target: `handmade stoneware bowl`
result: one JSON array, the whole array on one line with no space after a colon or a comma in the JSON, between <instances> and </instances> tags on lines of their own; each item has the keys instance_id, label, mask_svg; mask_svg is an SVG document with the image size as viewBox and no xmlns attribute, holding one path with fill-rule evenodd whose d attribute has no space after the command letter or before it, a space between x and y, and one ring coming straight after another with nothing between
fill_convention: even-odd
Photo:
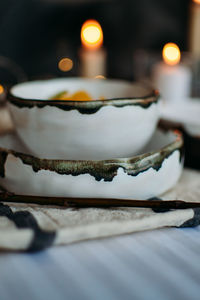
<instances>
[{"instance_id":1,"label":"handmade stoneware bowl","mask_svg":"<svg viewBox=\"0 0 200 300\"><path fill-rule=\"evenodd\" d=\"M161 115L163 120L162 123L167 129L174 128L179 128L179 130L183 132L184 139L185 159L185 166L191 168L200 170L200 111L200 98L189 98L188 101L184 101L180 104L173 104L167 103L161 106Z\"/></svg>"},{"instance_id":2,"label":"handmade stoneware bowl","mask_svg":"<svg viewBox=\"0 0 200 300\"><path fill-rule=\"evenodd\" d=\"M181 124L187 133L193 137L200 137L200 99L198 98L189 98L188 100L183 102L181 105L176 103L164 103L160 106L160 110L161 116L163 119Z\"/></svg>"},{"instance_id":3,"label":"handmade stoneware bowl","mask_svg":"<svg viewBox=\"0 0 200 300\"><path fill-rule=\"evenodd\" d=\"M27 147L31 150L33 154L42 157L48 158L93 160L126 157L136 154L151 138L155 130L159 114L158 93L155 91L140 85L118 80L106 80L71 78L66 79L58 79L28 82L16 85L10 90L9 97L9 106L15 125L18 134ZM96 100L84 101L48 100L49 98L66 89L70 94L80 90L86 91Z\"/></svg>"},{"instance_id":4,"label":"handmade stoneware bowl","mask_svg":"<svg viewBox=\"0 0 200 300\"><path fill-rule=\"evenodd\" d=\"M167 132L162 132L157 130L147 147L139 155L129 158L96 161L72 160L63 160L41 159L30 155L28 151L20 142L16 135L9 135L0 138L0 184L3 189L12 192L20 194L47 196L94 197L137 199L146 199L157 196L166 191L175 185L181 174L182 168L182 148L183 142L182 137L179 133Z\"/></svg>"}]
</instances>

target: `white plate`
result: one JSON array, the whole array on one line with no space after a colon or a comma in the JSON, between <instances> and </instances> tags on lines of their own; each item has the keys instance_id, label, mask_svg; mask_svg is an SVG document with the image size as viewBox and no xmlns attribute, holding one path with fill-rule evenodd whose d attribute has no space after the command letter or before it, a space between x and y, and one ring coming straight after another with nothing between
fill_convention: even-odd
<instances>
[{"instance_id":1,"label":"white plate","mask_svg":"<svg viewBox=\"0 0 200 300\"><path fill-rule=\"evenodd\" d=\"M142 154L128 158L98 161L80 161L58 160L52 160L37 158L30 155L27 150L15 135L7 135L0 138L0 185L5 189L13 193L46 196L96 197L118 198L137 199L147 199L151 197L159 195L174 186L181 175L183 163L182 156L182 147L183 143L181 134L170 132L165 133L157 130L151 141Z\"/></svg>"}]
</instances>

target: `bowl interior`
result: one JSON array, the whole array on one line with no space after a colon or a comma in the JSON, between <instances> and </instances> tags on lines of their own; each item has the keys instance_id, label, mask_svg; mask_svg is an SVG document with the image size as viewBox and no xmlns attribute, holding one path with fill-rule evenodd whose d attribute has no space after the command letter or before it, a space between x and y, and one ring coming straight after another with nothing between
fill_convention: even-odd
<instances>
[{"instance_id":1,"label":"bowl interior","mask_svg":"<svg viewBox=\"0 0 200 300\"><path fill-rule=\"evenodd\" d=\"M153 95L153 90L140 84L136 83L127 82L122 80L94 79L70 78L57 78L59 79L54 79L28 82L16 85L10 91L13 96L25 99L47 100L56 94L63 91L68 91L69 93L73 93L80 90L83 90L88 92L94 100L101 98L105 99L126 98L145 98Z\"/></svg>"}]
</instances>

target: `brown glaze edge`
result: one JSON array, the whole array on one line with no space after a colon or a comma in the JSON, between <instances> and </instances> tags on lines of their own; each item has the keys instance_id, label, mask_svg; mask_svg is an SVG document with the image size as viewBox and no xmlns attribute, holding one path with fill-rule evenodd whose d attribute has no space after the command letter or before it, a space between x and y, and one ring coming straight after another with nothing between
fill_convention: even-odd
<instances>
[{"instance_id":1,"label":"brown glaze edge","mask_svg":"<svg viewBox=\"0 0 200 300\"><path fill-rule=\"evenodd\" d=\"M163 161L171 155L177 150L180 152L180 158L182 161L183 155L182 156L183 139L181 133L176 132L175 137L175 141L162 148L158 151L154 151L143 154L126 159L119 159L96 161L61 160L41 159L28 154L23 154L23 153L8 149L0 148L0 176L5 178L5 165L8 155L11 154L18 158L25 164L31 166L34 172L37 172L41 170L47 170L55 172L62 175L68 175L77 176L83 174L89 174L95 178L98 181L102 180L107 181L112 181L117 174L118 169L122 168L127 175L136 176L140 173L144 172L151 168L155 169L157 171L161 168Z\"/></svg>"},{"instance_id":2,"label":"brown glaze edge","mask_svg":"<svg viewBox=\"0 0 200 300\"><path fill-rule=\"evenodd\" d=\"M11 103L19 108L31 108L35 107L42 108L47 106L54 107L61 109L65 111L76 110L83 114L92 114L97 112L101 108L107 106L123 107L128 105L133 106L140 106L143 108L148 108L153 104L159 101L160 96L157 90L153 90L151 94L140 98L136 97L117 98L101 100L80 101L52 100L45 100L27 99L14 96L9 90L7 99Z\"/></svg>"}]
</instances>

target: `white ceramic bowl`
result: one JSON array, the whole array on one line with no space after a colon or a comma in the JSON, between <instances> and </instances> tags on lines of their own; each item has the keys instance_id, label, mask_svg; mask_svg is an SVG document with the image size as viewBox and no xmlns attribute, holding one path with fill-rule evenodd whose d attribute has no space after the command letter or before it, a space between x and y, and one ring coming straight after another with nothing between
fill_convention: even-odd
<instances>
[{"instance_id":1,"label":"white ceramic bowl","mask_svg":"<svg viewBox=\"0 0 200 300\"><path fill-rule=\"evenodd\" d=\"M118 80L95 80L75 78L69 78L65 79L58 79L28 82L16 85L11 88L9 95L9 106L18 134L22 140L34 155L47 158L94 160L99 159L105 159L123 157L127 157L137 153L149 141L153 134L158 120L159 113L158 106L158 93L155 91L140 85ZM80 90L84 90L91 94L94 99L105 98L105 100L79 101L56 101L48 100L51 96L65 89L71 93Z\"/></svg>"},{"instance_id":2,"label":"white ceramic bowl","mask_svg":"<svg viewBox=\"0 0 200 300\"><path fill-rule=\"evenodd\" d=\"M0 139L0 185L5 189L13 193L43 196L97 197L114 198L139 199L146 199L157 196L166 191L175 185L181 174L182 170L182 149L183 141L181 135L170 132L166 132L156 131L151 141L144 151L140 155L129 158L95 161L79 161L41 159L31 156L16 136L8 135Z\"/></svg>"},{"instance_id":3,"label":"white ceramic bowl","mask_svg":"<svg viewBox=\"0 0 200 300\"><path fill-rule=\"evenodd\" d=\"M198 138L200 137L200 99L198 98L188 98L188 100L183 101L181 104L177 103L167 103L163 102L163 104L159 107L161 107L160 111L162 119L177 123L183 127L184 129L191 137Z\"/></svg>"}]
</instances>

